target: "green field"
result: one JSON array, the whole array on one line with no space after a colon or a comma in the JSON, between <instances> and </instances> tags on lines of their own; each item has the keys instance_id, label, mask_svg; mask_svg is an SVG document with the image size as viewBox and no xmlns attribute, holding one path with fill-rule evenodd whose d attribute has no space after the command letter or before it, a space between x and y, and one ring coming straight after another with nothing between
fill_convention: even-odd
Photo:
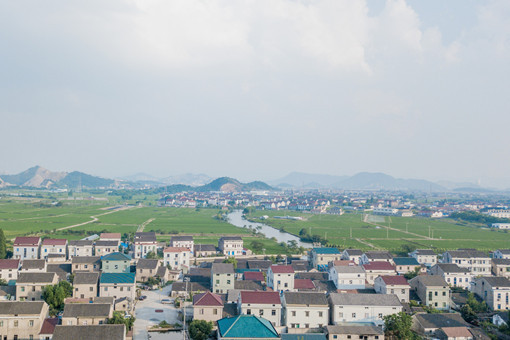
<instances>
[{"instance_id":1,"label":"green field","mask_svg":"<svg viewBox=\"0 0 510 340\"><path fill-rule=\"evenodd\" d=\"M304 228L310 234L316 234L327 239L329 243L344 248L348 247L364 249L386 249L397 252L402 250L405 245L416 248L432 248L439 252L449 249L466 248L475 248L486 251L510 247L510 233L503 231L489 230L485 225L458 221L451 219L433 219L421 217L383 217L384 221L378 223L372 222L363 214L347 213L343 215L315 215L303 213L283 211L256 211L251 213L250 218L257 222L261 216L268 215L269 219L261 221L278 229L282 228L286 231L296 235ZM290 220L273 218L277 216L288 216L300 216L304 220Z\"/></svg>"}]
</instances>

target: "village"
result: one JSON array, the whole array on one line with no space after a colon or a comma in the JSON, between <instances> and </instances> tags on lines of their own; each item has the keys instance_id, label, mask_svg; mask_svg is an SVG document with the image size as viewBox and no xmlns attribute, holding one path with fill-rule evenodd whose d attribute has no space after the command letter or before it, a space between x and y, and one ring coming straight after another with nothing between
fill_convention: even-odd
<instances>
[{"instance_id":1,"label":"village","mask_svg":"<svg viewBox=\"0 0 510 340\"><path fill-rule=\"evenodd\" d=\"M386 251L367 251L326 247L316 244L304 255L271 257L251 254L244 246L242 237L228 236L220 238L217 245L194 244L193 236L173 236L170 242L158 242L154 232L137 232L131 240L122 238L121 233L101 233L97 239L71 240L34 237L17 237L14 242L12 259L0 259L0 278L8 284L0 286L0 339L78 339L80 333L97 334L97 338L120 339L289 339L299 340L334 339L402 339L406 337L420 339L508 339L508 320L510 304L510 249L499 249L486 253L472 249L458 249L439 254L429 249L417 249L403 258ZM59 308L48 296L47 286L71 287Z\"/></svg>"}]
</instances>

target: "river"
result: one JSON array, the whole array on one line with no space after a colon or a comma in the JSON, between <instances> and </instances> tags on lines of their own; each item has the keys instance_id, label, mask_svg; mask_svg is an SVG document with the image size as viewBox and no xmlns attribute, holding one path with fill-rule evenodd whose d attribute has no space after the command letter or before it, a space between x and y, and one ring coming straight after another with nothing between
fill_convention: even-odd
<instances>
[{"instance_id":1,"label":"river","mask_svg":"<svg viewBox=\"0 0 510 340\"><path fill-rule=\"evenodd\" d=\"M286 232L281 232L280 230L259 222L252 222L245 219L244 218L241 210L235 210L227 215L227 219L229 223L237 227L242 228L246 225L248 227L256 228L260 227L259 231L263 233L267 238L276 238L277 242L286 242L293 240L297 242L298 246L301 246L305 248L311 248L313 244L306 242L302 242L297 236L290 234Z\"/></svg>"}]
</instances>

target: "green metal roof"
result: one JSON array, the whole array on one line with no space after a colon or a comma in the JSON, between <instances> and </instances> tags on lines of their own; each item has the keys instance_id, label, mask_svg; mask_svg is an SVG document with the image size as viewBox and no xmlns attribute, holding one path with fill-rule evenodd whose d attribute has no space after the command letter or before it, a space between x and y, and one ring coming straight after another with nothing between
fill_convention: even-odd
<instances>
[{"instance_id":1,"label":"green metal roof","mask_svg":"<svg viewBox=\"0 0 510 340\"><path fill-rule=\"evenodd\" d=\"M340 254L338 248L330 248L324 247L322 248L313 248L313 251L318 254Z\"/></svg>"},{"instance_id":2,"label":"green metal roof","mask_svg":"<svg viewBox=\"0 0 510 340\"><path fill-rule=\"evenodd\" d=\"M102 273L100 279L100 283L114 283L118 284L125 283L135 283L135 273Z\"/></svg>"},{"instance_id":3,"label":"green metal roof","mask_svg":"<svg viewBox=\"0 0 510 340\"><path fill-rule=\"evenodd\" d=\"M217 321L218 327L221 337L228 338L245 338L249 339L264 338L279 338L278 334L269 320L252 315L240 315L235 317L221 319Z\"/></svg>"},{"instance_id":4,"label":"green metal roof","mask_svg":"<svg viewBox=\"0 0 510 340\"><path fill-rule=\"evenodd\" d=\"M397 257L393 258L393 260L396 266L402 265L404 266L413 265L418 266L420 265L416 259L411 257Z\"/></svg>"},{"instance_id":5,"label":"green metal roof","mask_svg":"<svg viewBox=\"0 0 510 340\"><path fill-rule=\"evenodd\" d=\"M103 261L107 260L110 261L130 261L131 259L130 257L124 254L119 252L115 252L104 256L100 259Z\"/></svg>"}]
</instances>

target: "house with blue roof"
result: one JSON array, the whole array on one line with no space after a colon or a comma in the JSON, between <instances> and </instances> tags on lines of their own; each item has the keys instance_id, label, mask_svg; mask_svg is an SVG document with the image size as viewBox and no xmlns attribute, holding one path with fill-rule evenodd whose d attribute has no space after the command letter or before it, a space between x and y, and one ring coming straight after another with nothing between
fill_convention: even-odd
<instances>
[{"instance_id":1,"label":"house with blue roof","mask_svg":"<svg viewBox=\"0 0 510 340\"><path fill-rule=\"evenodd\" d=\"M420 268L421 264L418 262L416 258L412 257L396 257L392 259L395 265L396 271L399 275L407 274L406 273L414 271L416 268Z\"/></svg>"},{"instance_id":2,"label":"house with blue roof","mask_svg":"<svg viewBox=\"0 0 510 340\"><path fill-rule=\"evenodd\" d=\"M103 272L100 277L99 288L99 297L112 297L116 300L123 298L128 298L129 306L133 306L135 300L136 294L136 284L135 277L136 273L105 273Z\"/></svg>"},{"instance_id":3,"label":"house with blue roof","mask_svg":"<svg viewBox=\"0 0 510 340\"><path fill-rule=\"evenodd\" d=\"M240 315L230 318L224 318L217 321L218 328L217 333L218 340L254 339L260 339L264 340L275 339L279 339L278 333L271 322L263 318L252 315Z\"/></svg>"},{"instance_id":4,"label":"house with blue roof","mask_svg":"<svg viewBox=\"0 0 510 340\"><path fill-rule=\"evenodd\" d=\"M102 269L103 273L130 273L130 265L131 257L125 254L119 252L115 252L110 254L106 255L101 258Z\"/></svg>"},{"instance_id":5,"label":"house with blue roof","mask_svg":"<svg viewBox=\"0 0 510 340\"><path fill-rule=\"evenodd\" d=\"M310 260L312 267L322 271L326 271L328 266L328 262L340 260L342 256L338 248L330 247L322 247L320 248L312 248L310 255Z\"/></svg>"}]
</instances>

